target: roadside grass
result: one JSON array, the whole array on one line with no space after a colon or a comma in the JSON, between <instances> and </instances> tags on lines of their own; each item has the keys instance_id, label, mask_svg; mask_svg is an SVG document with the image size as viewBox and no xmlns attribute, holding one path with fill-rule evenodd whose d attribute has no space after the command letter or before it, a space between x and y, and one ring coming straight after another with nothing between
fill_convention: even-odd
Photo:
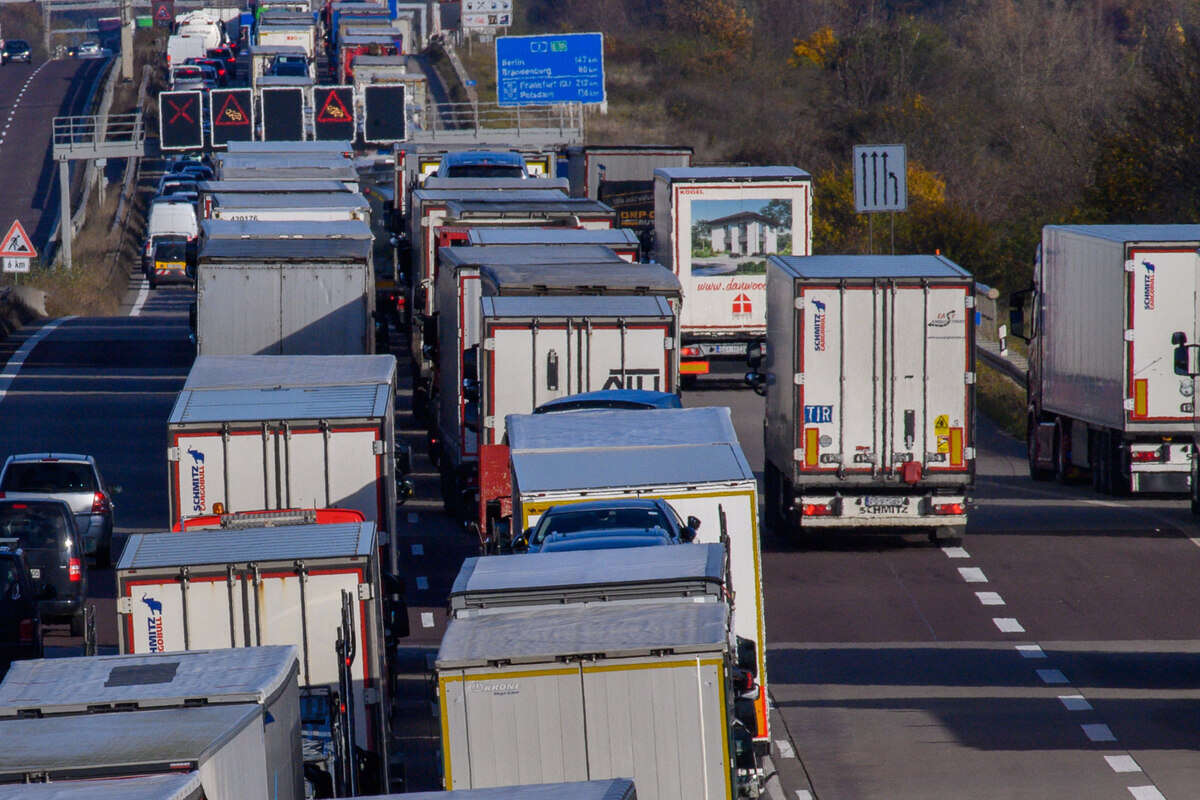
<instances>
[{"instance_id":1,"label":"roadside grass","mask_svg":"<svg viewBox=\"0 0 1200 800\"><path fill-rule=\"evenodd\" d=\"M430 64L440 78L449 96L449 103L465 103L470 101L465 88L459 81L450 61L444 50L439 47L431 47L427 51Z\"/></svg>"},{"instance_id":2,"label":"roadside grass","mask_svg":"<svg viewBox=\"0 0 1200 800\"><path fill-rule=\"evenodd\" d=\"M980 358L976 362L976 400L979 412L985 415L1003 430L1022 442L1025 437L1026 413L1026 393L1024 388L1006 375L993 368Z\"/></svg>"}]
</instances>

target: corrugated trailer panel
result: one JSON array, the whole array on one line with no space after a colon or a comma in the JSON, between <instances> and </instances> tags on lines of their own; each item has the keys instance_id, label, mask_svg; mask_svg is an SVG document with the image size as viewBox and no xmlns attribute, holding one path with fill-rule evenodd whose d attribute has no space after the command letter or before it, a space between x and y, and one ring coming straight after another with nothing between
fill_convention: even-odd
<instances>
[{"instance_id":1,"label":"corrugated trailer panel","mask_svg":"<svg viewBox=\"0 0 1200 800\"><path fill-rule=\"evenodd\" d=\"M373 276L369 263L358 268L311 266L279 267L283 299L279 354L313 355L318 354L371 354L374 348L373 322L374 288Z\"/></svg>"}]
</instances>

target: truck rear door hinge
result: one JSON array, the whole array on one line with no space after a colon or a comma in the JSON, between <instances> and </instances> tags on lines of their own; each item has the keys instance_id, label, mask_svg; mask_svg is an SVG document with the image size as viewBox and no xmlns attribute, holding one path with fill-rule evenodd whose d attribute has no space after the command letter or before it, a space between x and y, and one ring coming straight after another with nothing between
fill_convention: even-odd
<instances>
[{"instance_id":1,"label":"truck rear door hinge","mask_svg":"<svg viewBox=\"0 0 1200 800\"><path fill-rule=\"evenodd\" d=\"M804 459L804 448L797 448L793 450L793 459L798 462L802 462Z\"/></svg>"},{"instance_id":2,"label":"truck rear door hinge","mask_svg":"<svg viewBox=\"0 0 1200 800\"><path fill-rule=\"evenodd\" d=\"M384 455L387 451L385 442L381 440L372 440L372 455Z\"/></svg>"},{"instance_id":3,"label":"truck rear door hinge","mask_svg":"<svg viewBox=\"0 0 1200 800\"><path fill-rule=\"evenodd\" d=\"M967 295L965 298L965 308L971 309L976 307L976 299L974 295Z\"/></svg>"},{"instance_id":4,"label":"truck rear door hinge","mask_svg":"<svg viewBox=\"0 0 1200 800\"><path fill-rule=\"evenodd\" d=\"M167 447L167 460L170 462L178 462L181 457L181 449L177 446Z\"/></svg>"},{"instance_id":5,"label":"truck rear door hinge","mask_svg":"<svg viewBox=\"0 0 1200 800\"><path fill-rule=\"evenodd\" d=\"M117 613L127 615L132 614L133 608L133 598L130 596L122 596L117 598L116 607Z\"/></svg>"},{"instance_id":6,"label":"truck rear door hinge","mask_svg":"<svg viewBox=\"0 0 1200 800\"><path fill-rule=\"evenodd\" d=\"M1136 266L1136 262L1133 260L1126 260L1124 264L1124 271L1131 273L1135 271Z\"/></svg>"},{"instance_id":7,"label":"truck rear door hinge","mask_svg":"<svg viewBox=\"0 0 1200 800\"><path fill-rule=\"evenodd\" d=\"M803 296L795 297L794 306L796 310L803 310L805 306L805 300Z\"/></svg>"},{"instance_id":8,"label":"truck rear door hinge","mask_svg":"<svg viewBox=\"0 0 1200 800\"><path fill-rule=\"evenodd\" d=\"M976 383L976 373L972 371L965 372L965 384L972 385Z\"/></svg>"},{"instance_id":9,"label":"truck rear door hinge","mask_svg":"<svg viewBox=\"0 0 1200 800\"><path fill-rule=\"evenodd\" d=\"M364 601L374 599L373 586L369 583L359 583L357 588L358 594L358 599Z\"/></svg>"},{"instance_id":10,"label":"truck rear door hinge","mask_svg":"<svg viewBox=\"0 0 1200 800\"><path fill-rule=\"evenodd\" d=\"M965 447L963 454L964 459L968 460L972 460L976 459L976 448L972 447Z\"/></svg>"},{"instance_id":11,"label":"truck rear door hinge","mask_svg":"<svg viewBox=\"0 0 1200 800\"><path fill-rule=\"evenodd\" d=\"M1126 398L1123 402L1123 408L1127 411L1131 411L1135 410L1135 402L1133 398Z\"/></svg>"},{"instance_id":12,"label":"truck rear door hinge","mask_svg":"<svg viewBox=\"0 0 1200 800\"><path fill-rule=\"evenodd\" d=\"M495 350L495 338L487 338L482 341L481 345L483 350L491 351Z\"/></svg>"},{"instance_id":13,"label":"truck rear door hinge","mask_svg":"<svg viewBox=\"0 0 1200 800\"><path fill-rule=\"evenodd\" d=\"M663 349L666 351L674 350L674 339L667 335L664 339Z\"/></svg>"},{"instance_id":14,"label":"truck rear door hinge","mask_svg":"<svg viewBox=\"0 0 1200 800\"><path fill-rule=\"evenodd\" d=\"M793 381L794 385L804 385L805 381L805 377L804 373L795 373L793 377Z\"/></svg>"},{"instance_id":15,"label":"truck rear door hinge","mask_svg":"<svg viewBox=\"0 0 1200 800\"><path fill-rule=\"evenodd\" d=\"M1126 329L1123 335L1124 341L1129 342L1133 342L1135 339L1135 334L1133 329Z\"/></svg>"},{"instance_id":16,"label":"truck rear door hinge","mask_svg":"<svg viewBox=\"0 0 1200 800\"><path fill-rule=\"evenodd\" d=\"M491 429L495 427L495 416L485 416L483 422L485 427Z\"/></svg>"}]
</instances>

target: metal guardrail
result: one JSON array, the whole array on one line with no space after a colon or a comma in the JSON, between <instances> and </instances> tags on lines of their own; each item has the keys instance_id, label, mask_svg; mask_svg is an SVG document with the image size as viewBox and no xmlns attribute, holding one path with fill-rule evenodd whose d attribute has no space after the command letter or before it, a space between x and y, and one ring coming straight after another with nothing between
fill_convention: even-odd
<instances>
[{"instance_id":1,"label":"metal guardrail","mask_svg":"<svg viewBox=\"0 0 1200 800\"><path fill-rule=\"evenodd\" d=\"M426 103L423 116L427 127L410 137L418 141L425 137L445 141L458 139L482 143L487 142L503 143L517 141L573 144L582 142L584 133L584 113L582 104L563 104L543 106L501 106L495 103L436 103L431 100Z\"/></svg>"},{"instance_id":2,"label":"metal guardrail","mask_svg":"<svg viewBox=\"0 0 1200 800\"><path fill-rule=\"evenodd\" d=\"M52 134L53 155L57 159L120 158L144 155L145 127L141 111L132 114L55 117L53 121Z\"/></svg>"}]
</instances>

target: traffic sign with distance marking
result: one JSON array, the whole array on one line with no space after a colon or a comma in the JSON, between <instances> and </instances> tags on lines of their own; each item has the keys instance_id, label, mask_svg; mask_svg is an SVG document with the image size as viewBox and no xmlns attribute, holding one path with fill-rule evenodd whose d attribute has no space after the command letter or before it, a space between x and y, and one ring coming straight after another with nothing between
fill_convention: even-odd
<instances>
[{"instance_id":1,"label":"traffic sign with distance marking","mask_svg":"<svg viewBox=\"0 0 1200 800\"><path fill-rule=\"evenodd\" d=\"M0 246L0 257L23 258L32 258L38 256L31 240L18 219L13 221Z\"/></svg>"}]
</instances>

